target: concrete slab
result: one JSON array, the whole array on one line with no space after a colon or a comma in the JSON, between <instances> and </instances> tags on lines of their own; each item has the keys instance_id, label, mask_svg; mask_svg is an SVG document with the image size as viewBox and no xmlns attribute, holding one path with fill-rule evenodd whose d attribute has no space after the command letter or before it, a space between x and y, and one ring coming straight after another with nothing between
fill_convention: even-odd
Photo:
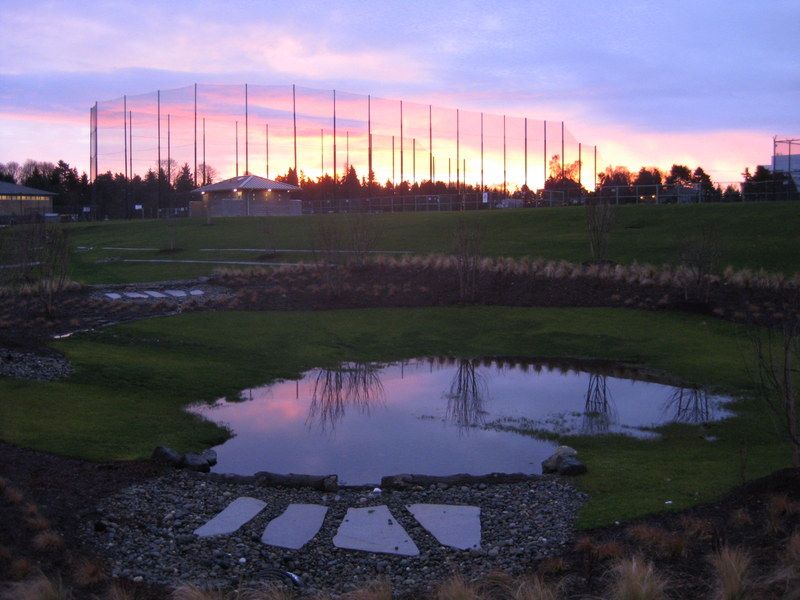
<instances>
[{"instance_id":1,"label":"concrete slab","mask_svg":"<svg viewBox=\"0 0 800 600\"><path fill-rule=\"evenodd\" d=\"M462 550L479 549L481 536L480 507L471 506L428 504L413 504L406 507L420 524L436 538L441 544Z\"/></svg>"},{"instance_id":2,"label":"concrete slab","mask_svg":"<svg viewBox=\"0 0 800 600\"><path fill-rule=\"evenodd\" d=\"M266 503L260 500L248 497L239 497L232 502L224 509L213 518L193 532L196 536L203 537L232 534L253 518L266 507Z\"/></svg>"},{"instance_id":3,"label":"concrete slab","mask_svg":"<svg viewBox=\"0 0 800 600\"><path fill-rule=\"evenodd\" d=\"M167 297L166 295L160 292L151 290L147 290L143 292L148 296L152 298L162 299Z\"/></svg>"},{"instance_id":4,"label":"concrete slab","mask_svg":"<svg viewBox=\"0 0 800 600\"><path fill-rule=\"evenodd\" d=\"M118 293L112 292L104 293L104 295L108 298L112 300L118 300L122 298L122 295Z\"/></svg>"},{"instance_id":5,"label":"concrete slab","mask_svg":"<svg viewBox=\"0 0 800 600\"><path fill-rule=\"evenodd\" d=\"M164 292L165 294L174 298L182 298L187 296L186 292L181 290L165 290Z\"/></svg>"},{"instance_id":6,"label":"concrete slab","mask_svg":"<svg viewBox=\"0 0 800 600\"><path fill-rule=\"evenodd\" d=\"M124 292L124 297L128 299L147 299L148 297L147 295L139 292Z\"/></svg>"},{"instance_id":7,"label":"concrete slab","mask_svg":"<svg viewBox=\"0 0 800 600\"><path fill-rule=\"evenodd\" d=\"M200 296L204 295L204 291L203 290L195 289L196 290L192 290L188 293L192 296Z\"/></svg>"},{"instance_id":8,"label":"concrete slab","mask_svg":"<svg viewBox=\"0 0 800 600\"><path fill-rule=\"evenodd\" d=\"M328 510L326 506L311 504L297 504L293 503L279 516L268 523L261 538L262 542L269 545L297 550L301 548L317 534L323 524L324 518Z\"/></svg>"},{"instance_id":9,"label":"concrete slab","mask_svg":"<svg viewBox=\"0 0 800 600\"><path fill-rule=\"evenodd\" d=\"M349 508L333 540L334 546L339 548L408 556L418 556L419 550L404 529L393 516L386 505L361 508Z\"/></svg>"}]
</instances>

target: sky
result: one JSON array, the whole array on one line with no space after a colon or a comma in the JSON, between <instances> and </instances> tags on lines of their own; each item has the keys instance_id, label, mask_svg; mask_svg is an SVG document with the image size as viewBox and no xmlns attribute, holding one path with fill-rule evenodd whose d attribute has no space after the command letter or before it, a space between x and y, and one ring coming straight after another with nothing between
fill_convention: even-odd
<instances>
[{"instance_id":1,"label":"sky","mask_svg":"<svg viewBox=\"0 0 800 600\"><path fill-rule=\"evenodd\" d=\"M718 182L740 181L742 170L770 162L773 135L800 137L800 2L776 0L765 2L727 0L683 1L589 1L403 2L203 1L49 2L0 0L0 162L63 159L83 171L89 169L89 106L99 101L198 84L255 84L337 90L434 105L566 123L571 140L598 147L602 164L666 167L674 163L703 166ZM227 160L216 167L227 172L233 164ZM437 165L438 179L445 167Z\"/></svg>"}]
</instances>

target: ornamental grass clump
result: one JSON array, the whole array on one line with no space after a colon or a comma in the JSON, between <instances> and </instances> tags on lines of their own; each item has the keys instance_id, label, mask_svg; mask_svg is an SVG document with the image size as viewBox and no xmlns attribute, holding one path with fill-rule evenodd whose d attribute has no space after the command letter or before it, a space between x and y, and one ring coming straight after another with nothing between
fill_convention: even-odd
<instances>
[{"instance_id":1,"label":"ornamental grass clump","mask_svg":"<svg viewBox=\"0 0 800 600\"><path fill-rule=\"evenodd\" d=\"M750 585L748 576L751 560L750 556L745 550L724 546L708 558L714 569L715 581L713 596L714 600L745 600L750 597Z\"/></svg>"},{"instance_id":2,"label":"ornamental grass clump","mask_svg":"<svg viewBox=\"0 0 800 600\"><path fill-rule=\"evenodd\" d=\"M653 564L639 557L633 557L619 561L611 571L611 581L608 592L608 600L662 600L666 599L667 580L657 572Z\"/></svg>"}]
</instances>

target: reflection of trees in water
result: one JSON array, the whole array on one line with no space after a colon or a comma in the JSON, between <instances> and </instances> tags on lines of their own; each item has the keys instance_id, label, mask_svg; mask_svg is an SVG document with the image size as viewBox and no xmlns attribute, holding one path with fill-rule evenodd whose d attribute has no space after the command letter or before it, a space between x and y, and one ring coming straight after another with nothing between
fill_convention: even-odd
<instances>
[{"instance_id":1,"label":"reflection of trees in water","mask_svg":"<svg viewBox=\"0 0 800 600\"><path fill-rule=\"evenodd\" d=\"M368 413L370 405L384 401L385 393L380 377L381 365L362 363L347 363L335 369L320 369L316 377L308 414L305 425L311 427L316 421L322 430L334 429L336 425L345 415L347 408L355 408L363 413Z\"/></svg>"},{"instance_id":2,"label":"reflection of trees in water","mask_svg":"<svg viewBox=\"0 0 800 600\"><path fill-rule=\"evenodd\" d=\"M607 433L612 425L616 422L616 416L613 409L612 398L608 388L606 375L590 373L588 386L586 394L581 432L590 435Z\"/></svg>"},{"instance_id":3,"label":"reflection of trees in water","mask_svg":"<svg viewBox=\"0 0 800 600\"><path fill-rule=\"evenodd\" d=\"M669 416L670 420L678 423L699 424L711 421L714 417L714 405L705 389L694 387L688 388L682 387L675 389L665 403L662 409L664 414Z\"/></svg>"},{"instance_id":4,"label":"reflection of trees in water","mask_svg":"<svg viewBox=\"0 0 800 600\"><path fill-rule=\"evenodd\" d=\"M481 364L479 360L465 359L459 361L448 391L445 395L448 401L446 416L447 420L453 422L460 428L465 428L483 425L487 414L483 407L484 400L488 397L488 387L484 376L475 370Z\"/></svg>"}]
</instances>

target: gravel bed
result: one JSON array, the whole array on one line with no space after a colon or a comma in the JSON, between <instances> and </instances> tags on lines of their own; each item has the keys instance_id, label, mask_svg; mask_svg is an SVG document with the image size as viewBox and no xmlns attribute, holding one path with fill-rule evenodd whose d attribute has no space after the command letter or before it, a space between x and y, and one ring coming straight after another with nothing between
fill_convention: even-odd
<instances>
[{"instance_id":1,"label":"gravel bed","mask_svg":"<svg viewBox=\"0 0 800 600\"><path fill-rule=\"evenodd\" d=\"M68 360L58 355L45 355L0 348L0 376L39 381L49 381L64 378L71 374L73 369Z\"/></svg>"},{"instance_id":2,"label":"gravel bed","mask_svg":"<svg viewBox=\"0 0 800 600\"><path fill-rule=\"evenodd\" d=\"M244 583L270 579L270 569L288 570L300 576L309 592L343 593L380 578L389 579L396 594L419 593L458 570L470 579L497 570L518 574L543 556L558 554L573 541L575 516L586 496L561 479L550 477L516 484L457 486L435 485L425 489L376 493L366 489L343 489L334 494L304 489L269 488L250 482L225 482L178 470L106 498L86 513L81 536L93 550L110 562L113 575L160 584L194 583L202 586L228 588ZM331 542L348 507L361 507L385 504L421 550L416 558L337 549ZM482 538L480 550L461 551L441 546L404 508L411 503L469 504L481 507ZM291 502L325 504L329 509L321 530L314 539L298 551L266 546L259 539L268 521L280 515ZM198 539L191 533L240 495L267 501L266 509L232 536Z\"/></svg>"}]
</instances>

